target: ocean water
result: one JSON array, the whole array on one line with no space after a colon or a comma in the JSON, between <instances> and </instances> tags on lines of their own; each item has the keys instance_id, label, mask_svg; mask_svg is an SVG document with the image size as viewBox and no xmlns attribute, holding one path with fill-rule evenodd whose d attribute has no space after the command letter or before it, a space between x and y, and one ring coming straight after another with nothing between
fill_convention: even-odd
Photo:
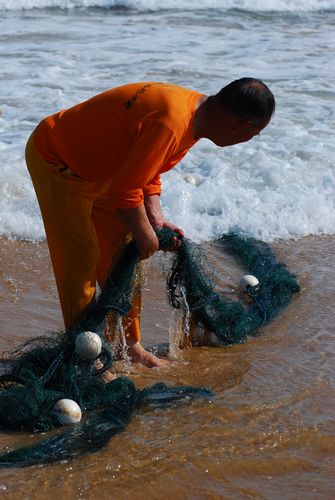
<instances>
[{"instance_id":1,"label":"ocean water","mask_svg":"<svg viewBox=\"0 0 335 500\"><path fill-rule=\"evenodd\" d=\"M39 240L44 239L44 231L31 182L25 167L24 148L30 133L44 116L77 103L109 88L132 81L153 80L171 82L212 94L235 78L252 76L263 79L271 88L277 100L277 110L272 122L261 135L248 143L228 148L219 148L206 140L201 140L174 170L164 175L162 201L166 217L184 228L188 236L197 241L208 240L230 229L235 229L268 241L296 238L308 235L333 234L335 230L335 177L334 172L335 144L333 136L335 114L334 63L335 43L335 0L255 0L251 2L239 0L168 0L163 3L157 0L0 0L0 234L20 239Z\"/></svg>"},{"instance_id":2,"label":"ocean water","mask_svg":"<svg viewBox=\"0 0 335 500\"><path fill-rule=\"evenodd\" d=\"M256 337L232 348L195 348L183 353L183 359L157 371L136 365L129 375L139 388L162 380L168 384L206 386L216 393L212 403L196 401L167 409L146 409L136 414L126 431L113 438L107 448L98 453L48 467L0 470L0 493L4 498L125 499L206 499L333 500L335 488L335 366L333 305L335 298L334 124L335 112L335 0L27 0L0 0L0 352L11 350L29 338L63 328L58 300L46 242L35 194L24 163L24 148L28 137L41 118L116 85L143 80L169 81L212 94L237 77L252 76L263 79L274 92L278 106L273 120L262 134L246 144L222 149L202 139L176 168L163 176L164 190L162 200L166 217L183 227L189 237L201 242L216 271L220 291L237 300L236 286L243 270L230 256L219 254L210 239L232 228L270 242L275 252L297 276L302 290L274 322L261 328ZM161 269L162 255L158 254L147 263L147 280L144 285L142 324L143 345L167 342L170 316ZM41 436L0 433L0 449L5 450L36 442Z\"/></svg>"}]
</instances>

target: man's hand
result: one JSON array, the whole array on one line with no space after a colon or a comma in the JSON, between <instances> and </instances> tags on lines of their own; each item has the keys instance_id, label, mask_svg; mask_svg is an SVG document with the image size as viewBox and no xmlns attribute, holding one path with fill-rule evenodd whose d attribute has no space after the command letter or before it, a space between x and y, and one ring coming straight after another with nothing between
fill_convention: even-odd
<instances>
[{"instance_id":1,"label":"man's hand","mask_svg":"<svg viewBox=\"0 0 335 500\"><path fill-rule=\"evenodd\" d=\"M117 211L125 224L134 235L139 255L141 259L146 259L152 256L155 252L159 250L159 241L153 228L161 229L165 227L177 233L178 237L173 237L171 244L163 249L165 251L177 251L181 244L181 240L184 236L184 231L180 228L169 222L165 221L160 207L159 196L153 195L145 199L145 205L133 208L118 208Z\"/></svg>"},{"instance_id":2,"label":"man's hand","mask_svg":"<svg viewBox=\"0 0 335 500\"><path fill-rule=\"evenodd\" d=\"M150 222L149 222L144 205L138 207L125 209L125 208L116 209L125 224L133 234L136 240L136 243L140 259L146 259L152 256L155 252L159 250L159 242Z\"/></svg>"},{"instance_id":3,"label":"man's hand","mask_svg":"<svg viewBox=\"0 0 335 500\"><path fill-rule=\"evenodd\" d=\"M160 203L160 199L159 195L152 195L145 198L145 207L148 218L153 228L160 229L165 227L177 233L179 237L173 237L173 239L168 247L164 247L163 251L177 251L181 244L180 238L181 240L184 236L184 231L180 228L173 224L165 220L161 208Z\"/></svg>"},{"instance_id":4,"label":"man's hand","mask_svg":"<svg viewBox=\"0 0 335 500\"><path fill-rule=\"evenodd\" d=\"M170 222L166 221L162 220L164 221L158 221L153 223L153 228L158 229L167 228L178 234L178 237L173 237L173 238L169 246L164 246L163 251L177 251L179 248L181 244L181 240L184 236L185 234L183 230L177 226Z\"/></svg>"},{"instance_id":5,"label":"man's hand","mask_svg":"<svg viewBox=\"0 0 335 500\"><path fill-rule=\"evenodd\" d=\"M136 239L136 244L138 251L140 259L146 259L152 256L155 252L159 250L159 241L153 229L151 227L151 231L142 232L137 234Z\"/></svg>"}]
</instances>

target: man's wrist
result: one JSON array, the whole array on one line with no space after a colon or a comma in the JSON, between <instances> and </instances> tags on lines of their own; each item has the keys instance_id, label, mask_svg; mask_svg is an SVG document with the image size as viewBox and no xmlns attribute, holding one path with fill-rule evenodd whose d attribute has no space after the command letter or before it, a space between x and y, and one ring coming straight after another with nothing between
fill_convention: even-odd
<instances>
[{"instance_id":1,"label":"man's wrist","mask_svg":"<svg viewBox=\"0 0 335 500\"><path fill-rule=\"evenodd\" d=\"M127 209L116 209L125 224L135 237L137 237L143 233L149 233L152 228L150 221L148 219L146 211L144 205L140 205L139 207Z\"/></svg>"},{"instance_id":2,"label":"man's wrist","mask_svg":"<svg viewBox=\"0 0 335 500\"><path fill-rule=\"evenodd\" d=\"M150 219L149 217L149 220L153 228L158 228L158 229L163 227L164 225L164 219Z\"/></svg>"},{"instance_id":3,"label":"man's wrist","mask_svg":"<svg viewBox=\"0 0 335 500\"><path fill-rule=\"evenodd\" d=\"M148 218L150 222L153 227L162 225L164 221L164 217L161 209L160 202L160 196L158 195L150 195L152 196L145 197L144 202L147 215Z\"/></svg>"}]
</instances>

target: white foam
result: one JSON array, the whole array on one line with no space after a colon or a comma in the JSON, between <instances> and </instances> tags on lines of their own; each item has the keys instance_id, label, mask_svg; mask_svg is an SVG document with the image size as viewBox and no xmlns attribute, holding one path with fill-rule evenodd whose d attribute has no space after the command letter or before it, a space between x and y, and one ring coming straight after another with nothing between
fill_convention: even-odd
<instances>
[{"instance_id":1,"label":"white foam","mask_svg":"<svg viewBox=\"0 0 335 500\"><path fill-rule=\"evenodd\" d=\"M249 11L263 11L302 12L326 10L335 8L334 0L253 0L253 2L245 0L166 0L162 3L161 0L0 0L0 10L10 10L56 8L66 9L96 7L107 8L122 7L141 10L153 10L157 11L165 9L190 10L215 8L216 9L241 9Z\"/></svg>"},{"instance_id":2,"label":"white foam","mask_svg":"<svg viewBox=\"0 0 335 500\"><path fill-rule=\"evenodd\" d=\"M231 230L237 230L269 241L280 238L294 238L308 234L334 233L335 224L335 177L333 165L326 163L315 168L314 161L318 154L311 154L307 161L284 151L278 154L278 158L271 152L266 153L266 145L261 140L253 146L236 146L236 151L209 151L208 147L199 148L198 154L190 153L181 165L166 175L165 190L162 199L167 214L176 224L181 226L191 238L196 240L209 239ZM189 172L190 168L194 173L192 178ZM290 142L295 150L294 142Z\"/></svg>"},{"instance_id":3,"label":"white foam","mask_svg":"<svg viewBox=\"0 0 335 500\"><path fill-rule=\"evenodd\" d=\"M127 11L95 11L89 13L79 10L63 11L58 10L38 11L24 15L20 12L3 13L0 23L3 52L0 56L3 70L0 86L0 204L0 234L19 238L44 239L44 231L35 195L24 161L24 146L33 128L42 117L87 98L105 89L131 81L148 80L170 81L211 94L236 77L251 75L264 79L276 95L277 109L273 122L261 135L247 144L221 149L205 140L196 145L177 168L163 176L164 191L162 199L167 218L184 228L189 236L197 240L210 239L230 229L236 229L269 240L335 232L335 188L334 171L335 145L332 133L335 114L334 67L330 54L335 51L334 14L323 13L300 16L282 15L253 16L248 13L228 11L222 16L205 9L195 14L191 11L142 13ZM0 0L0 7L12 3Z\"/></svg>"},{"instance_id":4,"label":"white foam","mask_svg":"<svg viewBox=\"0 0 335 500\"><path fill-rule=\"evenodd\" d=\"M18 159L14 169L10 166L5 167L0 169L0 233L9 237L16 237L35 241L44 239L45 234L35 194L27 171L22 158Z\"/></svg>"}]
</instances>

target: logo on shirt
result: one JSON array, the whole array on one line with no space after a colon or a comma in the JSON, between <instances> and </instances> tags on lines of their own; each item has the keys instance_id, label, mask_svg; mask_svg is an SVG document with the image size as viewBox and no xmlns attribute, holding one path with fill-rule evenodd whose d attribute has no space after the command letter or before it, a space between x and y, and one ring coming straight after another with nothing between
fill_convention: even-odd
<instances>
[{"instance_id":1,"label":"logo on shirt","mask_svg":"<svg viewBox=\"0 0 335 500\"><path fill-rule=\"evenodd\" d=\"M145 84L143 87L138 90L137 91L129 100L124 103L124 107L127 109L129 109L139 96L143 94L148 88L152 86L152 84Z\"/></svg>"}]
</instances>

